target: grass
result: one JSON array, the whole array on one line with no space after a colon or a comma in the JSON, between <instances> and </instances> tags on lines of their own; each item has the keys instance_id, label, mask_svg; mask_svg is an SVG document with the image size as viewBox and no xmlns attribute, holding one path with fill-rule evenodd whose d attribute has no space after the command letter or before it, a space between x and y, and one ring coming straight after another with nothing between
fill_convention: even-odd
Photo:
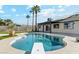
<instances>
[{"instance_id":1,"label":"grass","mask_svg":"<svg viewBox=\"0 0 79 59\"><path fill-rule=\"evenodd\" d=\"M0 36L0 40L5 39L11 37L7 35L8 36Z\"/></svg>"},{"instance_id":2,"label":"grass","mask_svg":"<svg viewBox=\"0 0 79 59\"><path fill-rule=\"evenodd\" d=\"M0 32L0 34L8 34L8 32Z\"/></svg>"},{"instance_id":3,"label":"grass","mask_svg":"<svg viewBox=\"0 0 79 59\"><path fill-rule=\"evenodd\" d=\"M12 36L6 35L4 36L0 36L0 40L7 39L5 38L10 38ZM7 32L1 32L0 30L0 34L10 34ZM15 35L16 37L17 32Z\"/></svg>"},{"instance_id":4,"label":"grass","mask_svg":"<svg viewBox=\"0 0 79 59\"><path fill-rule=\"evenodd\" d=\"M0 40L7 39L5 38L10 38L12 36L6 35L4 36L0 36ZM10 34L7 32L0 32L0 34ZM15 38L16 34L23 33L21 32L16 32L15 37L14 35Z\"/></svg>"},{"instance_id":5,"label":"grass","mask_svg":"<svg viewBox=\"0 0 79 59\"><path fill-rule=\"evenodd\" d=\"M5 36L0 36L0 40L12 37L8 35ZM11 36L13 37L17 36L16 34L15 36Z\"/></svg>"},{"instance_id":6,"label":"grass","mask_svg":"<svg viewBox=\"0 0 79 59\"><path fill-rule=\"evenodd\" d=\"M0 34L8 34L8 32L0 32ZM21 32L16 32L16 34L23 33Z\"/></svg>"}]
</instances>

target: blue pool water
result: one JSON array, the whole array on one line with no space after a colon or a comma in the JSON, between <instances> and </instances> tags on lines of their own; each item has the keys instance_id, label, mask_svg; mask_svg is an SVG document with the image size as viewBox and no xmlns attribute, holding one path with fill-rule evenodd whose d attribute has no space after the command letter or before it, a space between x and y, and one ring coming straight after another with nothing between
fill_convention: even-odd
<instances>
[{"instance_id":1,"label":"blue pool water","mask_svg":"<svg viewBox=\"0 0 79 59\"><path fill-rule=\"evenodd\" d=\"M42 42L43 44L44 50L46 51L50 51L59 49L64 47L64 45L63 41L61 37L53 36L43 34L39 34L31 33L27 35L25 36L27 37L23 37L12 44L12 47L22 50L31 52L33 47L34 42L39 42L37 43Z\"/></svg>"}]
</instances>

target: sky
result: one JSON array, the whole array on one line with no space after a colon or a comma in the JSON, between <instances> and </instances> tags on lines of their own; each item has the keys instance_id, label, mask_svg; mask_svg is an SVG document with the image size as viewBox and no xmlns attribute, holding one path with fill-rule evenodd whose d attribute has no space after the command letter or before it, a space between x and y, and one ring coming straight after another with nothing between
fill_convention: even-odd
<instances>
[{"instance_id":1,"label":"sky","mask_svg":"<svg viewBox=\"0 0 79 59\"><path fill-rule=\"evenodd\" d=\"M39 5L41 10L40 11L38 14L38 23L47 21L47 17L48 19L49 17L53 19L51 20L55 20L65 18L69 16L74 14L79 13L79 5ZM25 25L27 24L27 20L26 15L30 15L30 17L28 22L31 26L32 22L32 15L29 11L32 9L30 8L34 6L32 5L0 5L0 18L5 19L11 19L14 23L18 24Z\"/></svg>"}]
</instances>

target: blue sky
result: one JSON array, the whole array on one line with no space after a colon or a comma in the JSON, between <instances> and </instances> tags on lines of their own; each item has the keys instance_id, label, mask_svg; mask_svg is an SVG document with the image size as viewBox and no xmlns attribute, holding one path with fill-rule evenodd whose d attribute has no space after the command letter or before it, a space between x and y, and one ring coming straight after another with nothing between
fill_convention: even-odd
<instances>
[{"instance_id":1,"label":"blue sky","mask_svg":"<svg viewBox=\"0 0 79 59\"><path fill-rule=\"evenodd\" d=\"M79 13L79 5L40 5L41 10L39 14L38 15L38 23L42 22L47 21L47 18L50 17L54 20L64 18L70 15L74 14ZM26 15L30 15L31 16L31 14L29 11L32 9L30 8L34 5L1 5L0 8L0 18L6 19L10 19L13 20L14 23L21 24L26 24L27 22ZM32 17L30 17L29 21L28 22L30 25L31 23L32 19L31 21Z\"/></svg>"}]
</instances>

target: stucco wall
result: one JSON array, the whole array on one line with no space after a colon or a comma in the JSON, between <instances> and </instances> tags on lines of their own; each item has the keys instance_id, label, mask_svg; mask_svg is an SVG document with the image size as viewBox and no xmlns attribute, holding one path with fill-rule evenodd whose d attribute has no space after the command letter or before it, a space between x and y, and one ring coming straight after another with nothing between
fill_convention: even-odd
<instances>
[{"instance_id":1,"label":"stucco wall","mask_svg":"<svg viewBox=\"0 0 79 59\"><path fill-rule=\"evenodd\" d=\"M59 23L59 27L60 28L56 29L53 28L53 24L52 23L51 31L54 32L62 32L63 28L63 23Z\"/></svg>"},{"instance_id":2,"label":"stucco wall","mask_svg":"<svg viewBox=\"0 0 79 59\"><path fill-rule=\"evenodd\" d=\"M46 31L46 26L49 26L50 28L50 24L46 24L45 26L44 24L44 31L46 32L50 32L50 30Z\"/></svg>"},{"instance_id":3,"label":"stucco wall","mask_svg":"<svg viewBox=\"0 0 79 59\"><path fill-rule=\"evenodd\" d=\"M15 29L15 31L19 32L23 32L27 31L27 27L25 26L17 26L13 29ZM6 31L4 32L8 31L8 27L6 26L0 26L0 31ZM30 27L29 29L31 29Z\"/></svg>"},{"instance_id":4,"label":"stucco wall","mask_svg":"<svg viewBox=\"0 0 79 59\"><path fill-rule=\"evenodd\" d=\"M70 33L79 34L79 21L76 21L74 25L74 29L64 29L64 23L59 23L59 29L54 29L53 27L53 23L51 26L51 32L55 32L62 33ZM46 32L46 25L48 24L44 25L44 32ZM43 25L41 25L40 31L43 31Z\"/></svg>"},{"instance_id":5,"label":"stucco wall","mask_svg":"<svg viewBox=\"0 0 79 59\"><path fill-rule=\"evenodd\" d=\"M53 29L53 23L52 26L52 32L57 32L66 33L70 33L79 34L79 21L77 21L76 23L75 21L74 28L72 29L64 29L64 23L59 23L59 29Z\"/></svg>"},{"instance_id":6,"label":"stucco wall","mask_svg":"<svg viewBox=\"0 0 79 59\"><path fill-rule=\"evenodd\" d=\"M43 31L43 25L40 25L39 31Z\"/></svg>"},{"instance_id":7,"label":"stucco wall","mask_svg":"<svg viewBox=\"0 0 79 59\"><path fill-rule=\"evenodd\" d=\"M8 31L7 26L0 26L0 31L7 31L7 29Z\"/></svg>"}]
</instances>

